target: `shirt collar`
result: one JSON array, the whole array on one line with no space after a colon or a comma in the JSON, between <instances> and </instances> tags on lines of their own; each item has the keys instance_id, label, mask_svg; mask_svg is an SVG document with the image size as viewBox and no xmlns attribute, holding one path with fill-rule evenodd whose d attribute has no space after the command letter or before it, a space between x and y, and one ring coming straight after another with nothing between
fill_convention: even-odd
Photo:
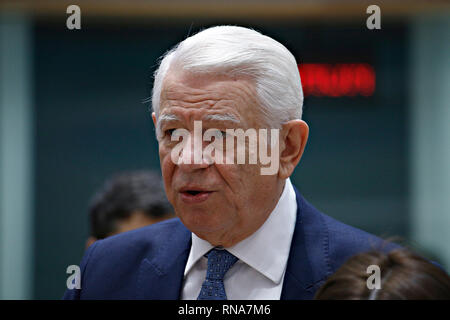
<instances>
[{"instance_id":1,"label":"shirt collar","mask_svg":"<svg viewBox=\"0 0 450 320\"><path fill-rule=\"evenodd\" d=\"M289 255L290 247L295 225L297 207L295 191L289 178L288 178L281 196L276 206L262 226L253 234L235 245L226 249L242 261L268 278L275 283L279 284L283 277ZM192 268L204 254L213 248L211 244L192 233L192 243L190 252L184 274L186 276Z\"/></svg>"}]
</instances>

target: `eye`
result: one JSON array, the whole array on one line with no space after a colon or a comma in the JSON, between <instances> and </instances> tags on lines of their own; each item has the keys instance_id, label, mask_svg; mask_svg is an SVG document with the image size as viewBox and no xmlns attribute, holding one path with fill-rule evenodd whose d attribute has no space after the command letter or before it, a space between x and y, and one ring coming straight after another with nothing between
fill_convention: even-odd
<instances>
[{"instance_id":1,"label":"eye","mask_svg":"<svg viewBox=\"0 0 450 320\"><path fill-rule=\"evenodd\" d=\"M216 129L216 132L221 134L223 136L221 137L225 137L227 134L225 130Z\"/></svg>"},{"instance_id":2,"label":"eye","mask_svg":"<svg viewBox=\"0 0 450 320\"><path fill-rule=\"evenodd\" d=\"M215 135L218 137L224 138L228 135L227 134L225 130L216 129L215 131Z\"/></svg>"},{"instance_id":3,"label":"eye","mask_svg":"<svg viewBox=\"0 0 450 320\"><path fill-rule=\"evenodd\" d=\"M233 137L233 133L230 134L226 131L224 130L219 132L221 133L223 138L232 137Z\"/></svg>"},{"instance_id":4,"label":"eye","mask_svg":"<svg viewBox=\"0 0 450 320\"><path fill-rule=\"evenodd\" d=\"M176 129L174 128L170 129L168 129L164 131L164 135L171 137L173 133Z\"/></svg>"}]
</instances>

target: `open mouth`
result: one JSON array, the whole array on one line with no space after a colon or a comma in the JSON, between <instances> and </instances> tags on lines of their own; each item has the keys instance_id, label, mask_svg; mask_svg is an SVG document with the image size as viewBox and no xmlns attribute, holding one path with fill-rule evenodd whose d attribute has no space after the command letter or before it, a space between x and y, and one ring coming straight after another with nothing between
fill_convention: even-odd
<instances>
[{"instance_id":1,"label":"open mouth","mask_svg":"<svg viewBox=\"0 0 450 320\"><path fill-rule=\"evenodd\" d=\"M198 203L207 200L213 191L204 190L192 189L187 188L185 189L180 190L181 198L184 202L189 203Z\"/></svg>"},{"instance_id":2,"label":"open mouth","mask_svg":"<svg viewBox=\"0 0 450 320\"><path fill-rule=\"evenodd\" d=\"M190 194L188 195L192 195L194 196L198 194L204 192L202 191L192 190L188 190L184 192Z\"/></svg>"},{"instance_id":3,"label":"open mouth","mask_svg":"<svg viewBox=\"0 0 450 320\"><path fill-rule=\"evenodd\" d=\"M211 191L195 190L186 190L181 192L183 193L181 194L184 194L188 196L196 196L204 194L208 194L212 192Z\"/></svg>"}]
</instances>

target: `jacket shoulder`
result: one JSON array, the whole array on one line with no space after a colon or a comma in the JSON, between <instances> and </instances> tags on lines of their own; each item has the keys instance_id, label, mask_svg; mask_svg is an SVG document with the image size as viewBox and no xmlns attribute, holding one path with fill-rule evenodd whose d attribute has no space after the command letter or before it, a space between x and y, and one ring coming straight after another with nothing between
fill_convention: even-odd
<instances>
[{"instance_id":1,"label":"jacket shoulder","mask_svg":"<svg viewBox=\"0 0 450 320\"><path fill-rule=\"evenodd\" d=\"M336 220L328 215L319 212L320 217L326 230L328 248L327 248L330 267L333 273L334 272L351 257L357 254L374 250L388 252L401 246L387 241L375 235Z\"/></svg>"},{"instance_id":2,"label":"jacket shoulder","mask_svg":"<svg viewBox=\"0 0 450 320\"><path fill-rule=\"evenodd\" d=\"M175 218L148 226L122 233L97 241L88 248L84 255L80 265L81 275L81 290L67 290L63 299L126 299L135 298L139 271L143 261L151 260L160 254L161 247L170 251L170 246L190 239L190 233L184 226L178 218Z\"/></svg>"},{"instance_id":3,"label":"jacket shoulder","mask_svg":"<svg viewBox=\"0 0 450 320\"><path fill-rule=\"evenodd\" d=\"M387 241L377 236L339 221L321 212L304 199L302 195L297 191L297 199L300 211L300 216L302 221L305 234L305 241L310 250L315 257L310 257L314 262L323 267L328 275L335 272L339 267L351 257L359 253L366 252L372 250L380 250L386 253L401 246ZM322 278L324 274L317 274L317 278Z\"/></svg>"},{"instance_id":4,"label":"jacket shoulder","mask_svg":"<svg viewBox=\"0 0 450 320\"><path fill-rule=\"evenodd\" d=\"M188 231L178 218L174 218L148 226L125 232L97 241L96 255L104 254L106 259L116 256L123 258L123 254L128 255L132 253L136 254L140 252L151 255L154 250L158 248L163 244L167 242L169 238L178 235L184 235L184 233ZM114 256L108 256L108 251L114 251Z\"/></svg>"}]
</instances>

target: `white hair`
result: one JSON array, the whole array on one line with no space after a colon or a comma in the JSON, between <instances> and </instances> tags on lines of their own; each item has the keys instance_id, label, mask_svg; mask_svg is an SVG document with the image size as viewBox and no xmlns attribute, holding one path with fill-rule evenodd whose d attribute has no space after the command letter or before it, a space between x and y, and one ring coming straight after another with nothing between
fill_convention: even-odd
<instances>
[{"instance_id":1,"label":"white hair","mask_svg":"<svg viewBox=\"0 0 450 320\"><path fill-rule=\"evenodd\" d=\"M251 29L235 26L216 26L204 30L188 38L181 42L163 56L159 68L156 70L152 95L152 107L158 119L159 113L161 91L164 79L170 68L180 68L187 73L204 74L218 73L231 76L238 76L250 77L255 83L255 88L261 107L262 114L268 125L275 128L280 128L281 124L290 120L301 119L302 114L303 94L300 77L296 60L286 47L271 38Z\"/></svg>"}]
</instances>

